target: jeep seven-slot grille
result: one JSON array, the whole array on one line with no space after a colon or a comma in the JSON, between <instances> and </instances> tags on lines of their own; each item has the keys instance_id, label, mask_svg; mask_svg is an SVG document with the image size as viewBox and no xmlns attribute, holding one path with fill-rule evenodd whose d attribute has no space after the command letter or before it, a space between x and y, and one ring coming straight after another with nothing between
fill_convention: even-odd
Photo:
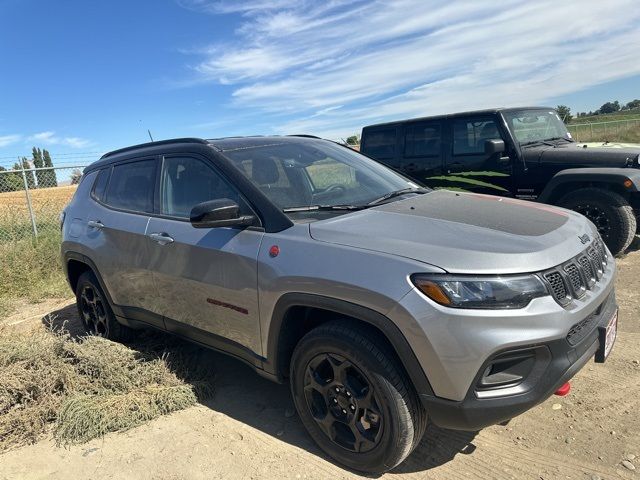
<instances>
[{"instance_id":1,"label":"jeep seven-slot grille","mask_svg":"<svg viewBox=\"0 0 640 480\"><path fill-rule=\"evenodd\" d=\"M601 278L608 260L604 244L600 238L596 238L588 248L582 253L563 264L543 273L542 275L548 286L555 300L560 304L564 306L568 305L573 299L582 297L589 290L593 288Z\"/></svg>"}]
</instances>

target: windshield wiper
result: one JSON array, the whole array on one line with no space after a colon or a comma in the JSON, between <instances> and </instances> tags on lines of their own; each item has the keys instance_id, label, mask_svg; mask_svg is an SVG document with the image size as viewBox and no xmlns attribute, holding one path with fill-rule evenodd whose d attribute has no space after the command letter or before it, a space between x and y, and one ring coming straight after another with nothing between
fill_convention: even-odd
<instances>
[{"instance_id":1,"label":"windshield wiper","mask_svg":"<svg viewBox=\"0 0 640 480\"><path fill-rule=\"evenodd\" d=\"M313 211L333 211L346 210L350 211L355 210L360 210L366 207L363 206L353 205L310 205L308 206L301 206L285 208L282 211L285 213L306 212Z\"/></svg>"},{"instance_id":2,"label":"windshield wiper","mask_svg":"<svg viewBox=\"0 0 640 480\"><path fill-rule=\"evenodd\" d=\"M574 140L567 138L563 136L564 137L554 137L546 139L545 140L551 141L560 140L564 140L570 143L574 143Z\"/></svg>"},{"instance_id":3,"label":"windshield wiper","mask_svg":"<svg viewBox=\"0 0 640 480\"><path fill-rule=\"evenodd\" d=\"M421 194L429 192L430 190L423 188L411 187L393 191L386 194L368 203L367 206L372 206L377 205L389 199L409 193L414 193Z\"/></svg>"},{"instance_id":4,"label":"windshield wiper","mask_svg":"<svg viewBox=\"0 0 640 480\"><path fill-rule=\"evenodd\" d=\"M521 143L520 145L524 147L525 146L531 146L538 145L542 144L550 146L555 146L554 144L544 140L534 140L536 141L532 141Z\"/></svg>"}]
</instances>

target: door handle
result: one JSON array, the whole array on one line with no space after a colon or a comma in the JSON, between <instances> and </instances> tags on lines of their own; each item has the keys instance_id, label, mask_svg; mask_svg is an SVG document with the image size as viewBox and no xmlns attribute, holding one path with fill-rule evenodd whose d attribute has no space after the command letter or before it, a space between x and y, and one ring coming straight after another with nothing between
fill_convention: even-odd
<instances>
[{"instance_id":1,"label":"door handle","mask_svg":"<svg viewBox=\"0 0 640 480\"><path fill-rule=\"evenodd\" d=\"M165 233L152 233L148 235L150 239L151 239L161 245L165 245L174 242L174 239L167 234Z\"/></svg>"},{"instance_id":2,"label":"door handle","mask_svg":"<svg viewBox=\"0 0 640 480\"><path fill-rule=\"evenodd\" d=\"M105 225L101 222L98 220L91 220L87 222L87 226L91 228L94 228L99 230L105 227Z\"/></svg>"}]
</instances>

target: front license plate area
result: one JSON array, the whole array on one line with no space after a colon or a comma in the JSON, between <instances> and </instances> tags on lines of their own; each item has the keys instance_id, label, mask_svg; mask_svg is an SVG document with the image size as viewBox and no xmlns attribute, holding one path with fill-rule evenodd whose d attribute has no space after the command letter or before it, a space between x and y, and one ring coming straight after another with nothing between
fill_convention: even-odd
<instances>
[{"instance_id":1,"label":"front license plate area","mask_svg":"<svg viewBox=\"0 0 640 480\"><path fill-rule=\"evenodd\" d=\"M618 311L617 309L606 326L599 327L599 342L600 346L595 356L595 361L598 363L604 363L611 351L617 337L618 315Z\"/></svg>"}]
</instances>

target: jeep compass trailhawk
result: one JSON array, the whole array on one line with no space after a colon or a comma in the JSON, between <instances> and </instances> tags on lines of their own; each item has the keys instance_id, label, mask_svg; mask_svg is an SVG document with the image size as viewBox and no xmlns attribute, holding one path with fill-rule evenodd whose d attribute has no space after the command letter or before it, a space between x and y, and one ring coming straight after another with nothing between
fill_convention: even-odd
<instances>
[{"instance_id":1,"label":"jeep compass trailhawk","mask_svg":"<svg viewBox=\"0 0 640 480\"><path fill-rule=\"evenodd\" d=\"M322 139L300 136L235 138L214 140L182 139L145 144L108 153L86 169L82 180L63 216L63 263L87 332L125 342L141 327L152 326L235 356L272 380L289 382L300 419L319 446L339 462L356 470L377 473L396 467L419 443L429 419L441 427L473 430L510 419L566 387L566 382L591 359L604 362L615 340L618 313L613 284L616 266L593 224L580 214L548 205L479 194L428 190L350 149Z\"/></svg>"}]
</instances>

